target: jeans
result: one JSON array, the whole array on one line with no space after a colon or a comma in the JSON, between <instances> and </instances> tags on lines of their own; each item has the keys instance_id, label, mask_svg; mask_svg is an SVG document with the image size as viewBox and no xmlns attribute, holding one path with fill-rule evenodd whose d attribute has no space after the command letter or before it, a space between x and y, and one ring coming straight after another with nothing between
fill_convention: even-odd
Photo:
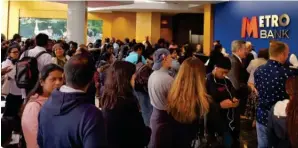
<instances>
[{"instance_id":1,"label":"jeans","mask_svg":"<svg viewBox=\"0 0 298 148\"><path fill-rule=\"evenodd\" d=\"M152 112L153 108L150 102L150 98L148 93L143 92L139 91L135 91L135 93L137 97L141 108L142 116L144 120L145 125L148 126L150 125L150 119Z\"/></svg>"},{"instance_id":2,"label":"jeans","mask_svg":"<svg viewBox=\"0 0 298 148\"><path fill-rule=\"evenodd\" d=\"M229 130L228 132L224 132L223 135L223 144L225 148L240 148L240 142L239 138L240 132L238 130L234 130L234 131Z\"/></svg>"},{"instance_id":3,"label":"jeans","mask_svg":"<svg viewBox=\"0 0 298 148\"><path fill-rule=\"evenodd\" d=\"M223 143L225 148L229 148L232 147L233 139L230 133L231 132L225 132L223 135L224 140Z\"/></svg>"},{"instance_id":4,"label":"jeans","mask_svg":"<svg viewBox=\"0 0 298 148\"><path fill-rule=\"evenodd\" d=\"M20 132L22 131L21 124L21 117L19 115L22 105L24 100L23 100L21 95L18 95L8 94L6 98L6 102L4 111L3 116L3 117L7 117L12 118L14 122L13 122L14 124L12 125L13 131Z\"/></svg>"},{"instance_id":5,"label":"jeans","mask_svg":"<svg viewBox=\"0 0 298 148\"><path fill-rule=\"evenodd\" d=\"M268 131L267 127L263 125L258 122L256 122L257 136L258 144L258 148L267 148L268 146L268 140L267 131Z\"/></svg>"},{"instance_id":6,"label":"jeans","mask_svg":"<svg viewBox=\"0 0 298 148\"><path fill-rule=\"evenodd\" d=\"M19 117L19 113L22 106L24 100L23 100L21 95L18 95L8 94L6 98L5 110L4 111L3 116L14 117Z\"/></svg>"}]
</instances>

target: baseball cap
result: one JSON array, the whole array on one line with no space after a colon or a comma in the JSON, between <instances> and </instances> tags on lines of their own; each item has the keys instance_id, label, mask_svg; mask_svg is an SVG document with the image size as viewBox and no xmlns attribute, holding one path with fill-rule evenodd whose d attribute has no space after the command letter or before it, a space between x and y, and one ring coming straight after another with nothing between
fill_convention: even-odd
<instances>
[{"instance_id":1,"label":"baseball cap","mask_svg":"<svg viewBox=\"0 0 298 148\"><path fill-rule=\"evenodd\" d=\"M162 62L169 54L170 56L170 54L169 50L168 50L164 48L162 48L158 49L158 50L154 52L153 58L154 64L152 68L154 70L159 70L162 66Z\"/></svg>"}]
</instances>

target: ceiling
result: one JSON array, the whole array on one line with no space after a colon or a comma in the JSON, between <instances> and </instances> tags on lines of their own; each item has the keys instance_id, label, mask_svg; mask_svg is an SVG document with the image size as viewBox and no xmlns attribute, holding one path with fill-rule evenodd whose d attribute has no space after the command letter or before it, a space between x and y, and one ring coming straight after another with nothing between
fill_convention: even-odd
<instances>
[{"instance_id":1,"label":"ceiling","mask_svg":"<svg viewBox=\"0 0 298 148\"><path fill-rule=\"evenodd\" d=\"M116 6L129 4L133 4L134 2L135 1L119 0L85 0L87 3L87 7L90 8L105 7ZM50 1L55 2L68 4L66 3L71 2L73 1L63 0L47 0L45 1ZM80 0L72 0L75 1L82 1Z\"/></svg>"},{"instance_id":2,"label":"ceiling","mask_svg":"<svg viewBox=\"0 0 298 148\"><path fill-rule=\"evenodd\" d=\"M203 13L202 5L206 4L211 3L216 3L225 1L227 0L208 1L188 0L183 1L169 0L108 0L98 0L94 1L87 1L88 11L89 12L111 12L115 11L122 12L152 12L173 13ZM67 3L69 2L67 1L57 1L57 0L54 2ZM47 1L51 1L53 0L49 0Z\"/></svg>"}]
</instances>

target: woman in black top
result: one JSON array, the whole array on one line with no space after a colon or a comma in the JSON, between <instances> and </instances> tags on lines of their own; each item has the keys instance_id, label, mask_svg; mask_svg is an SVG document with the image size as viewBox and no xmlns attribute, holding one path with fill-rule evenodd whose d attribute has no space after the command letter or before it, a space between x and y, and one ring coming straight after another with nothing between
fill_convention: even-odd
<instances>
[{"instance_id":1,"label":"woman in black top","mask_svg":"<svg viewBox=\"0 0 298 148\"><path fill-rule=\"evenodd\" d=\"M150 139L151 132L150 128L146 127L145 125L139 108L137 99L134 95L133 90L135 78L135 74L136 68L134 64L128 62L122 61L116 61L110 68L107 75L103 96L101 101L101 105L106 123L107 135L109 147L114 148L142 148L148 144Z\"/></svg>"}]
</instances>

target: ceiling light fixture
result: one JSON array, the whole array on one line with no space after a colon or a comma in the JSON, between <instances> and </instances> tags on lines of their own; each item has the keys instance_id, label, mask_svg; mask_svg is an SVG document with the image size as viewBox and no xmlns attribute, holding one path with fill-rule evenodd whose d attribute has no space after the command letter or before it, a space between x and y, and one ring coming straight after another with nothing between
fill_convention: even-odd
<instances>
[{"instance_id":1,"label":"ceiling light fixture","mask_svg":"<svg viewBox=\"0 0 298 148\"><path fill-rule=\"evenodd\" d=\"M167 3L163 1L159 1L149 0L145 0L145 2L150 3Z\"/></svg>"},{"instance_id":2,"label":"ceiling light fixture","mask_svg":"<svg viewBox=\"0 0 298 148\"><path fill-rule=\"evenodd\" d=\"M148 0L134 0L134 2L141 3L154 3L163 4L167 2L162 1Z\"/></svg>"},{"instance_id":3,"label":"ceiling light fixture","mask_svg":"<svg viewBox=\"0 0 298 148\"><path fill-rule=\"evenodd\" d=\"M168 24L168 21L167 20L163 20L162 19L161 24L166 25Z\"/></svg>"}]
</instances>

